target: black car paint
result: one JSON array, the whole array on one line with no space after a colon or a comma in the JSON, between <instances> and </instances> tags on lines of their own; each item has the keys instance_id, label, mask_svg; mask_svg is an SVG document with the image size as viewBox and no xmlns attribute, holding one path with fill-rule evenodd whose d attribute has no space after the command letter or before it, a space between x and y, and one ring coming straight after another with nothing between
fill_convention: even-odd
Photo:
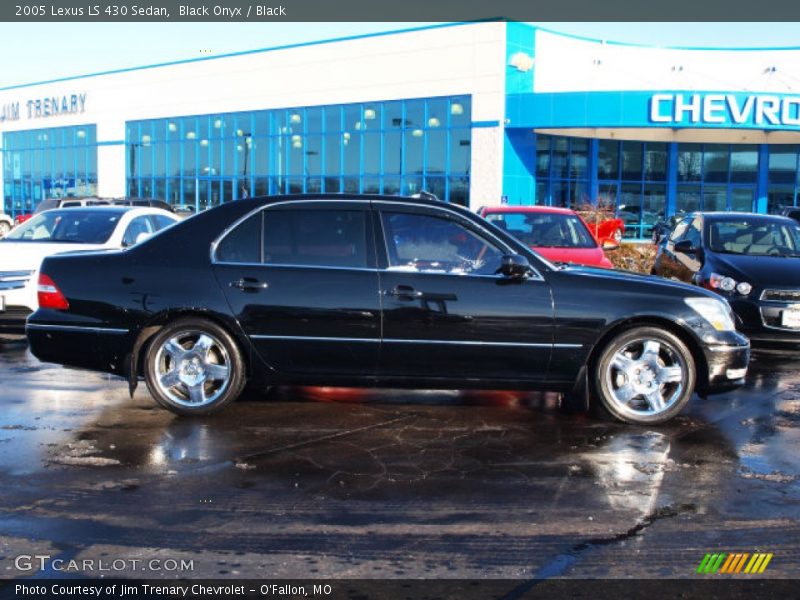
<instances>
[{"instance_id":1,"label":"black car paint","mask_svg":"<svg viewBox=\"0 0 800 600\"><path fill-rule=\"evenodd\" d=\"M530 261L537 275L520 281L498 275L483 278L387 271L378 218L372 220L377 267L340 281L337 269L301 268L212 265L211 245L234 223L259 208L273 209L280 203L352 202L345 196L291 196L242 200L219 206L161 232L127 251L46 258L41 270L53 278L70 303L69 312L41 308L29 318L28 334L32 351L39 359L129 376L132 387L141 371L139 350L160 327L181 315L201 315L220 323L232 333L245 352L250 376L260 382L341 385L389 385L415 387L454 387L541 388L566 391L577 389L595 352L616 330L635 322L660 324L679 334L691 348L699 365L698 392L709 393L742 384L742 380L727 381L724 369L746 367L750 353L746 339L734 332L717 332L683 301L686 297L714 296L709 292L649 276L580 267L556 268L503 231L462 208L418 199L366 195L355 201L367 211L393 207L433 212L456 219ZM304 355L312 345L291 341L255 346L248 336L254 327L268 327L278 337L291 331L292 337L341 337L344 341L314 344L313 357ZM236 289L230 286L246 275L268 284L263 293ZM407 300L382 293L404 284L422 292L424 297ZM304 293L269 296L293 279ZM373 337L371 344L347 339ZM267 308L254 302L261 296ZM457 342L445 346L433 340ZM516 341L526 347L506 345Z\"/></svg>"},{"instance_id":2,"label":"black car paint","mask_svg":"<svg viewBox=\"0 0 800 600\"><path fill-rule=\"evenodd\" d=\"M800 298L800 257L742 255L713 251L708 245L708 228L715 219L729 218L731 213L693 213L686 216L688 220L702 218L701 246L690 252L682 252L675 248L676 242L670 238L660 245L655 261L654 274L674 277L681 281L701 286L708 282L712 273L730 277L739 282L746 282L752 285L752 292L745 296L735 291L729 292L717 291L721 296L727 299L737 317L737 328L754 342L800 344L800 331L767 324L779 321L781 311L794 302L774 302L762 300L762 294L766 289L796 290ZM769 217L788 221L787 217Z\"/></svg>"}]
</instances>

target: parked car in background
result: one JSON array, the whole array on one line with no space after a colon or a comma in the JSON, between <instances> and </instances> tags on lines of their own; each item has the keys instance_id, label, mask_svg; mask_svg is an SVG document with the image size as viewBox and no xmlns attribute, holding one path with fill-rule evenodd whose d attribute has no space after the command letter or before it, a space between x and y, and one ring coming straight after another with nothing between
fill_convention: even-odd
<instances>
[{"instance_id":1,"label":"parked car in background","mask_svg":"<svg viewBox=\"0 0 800 600\"><path fill-rule=\"evenodd\" d=\"M65 208L42 212L16 228L0 241L0 333L11 334L24 334L25 318L37 308L37 280L40 265L44 257L64 252L127 248L178 221L176 215L159 209L98 206L95 207Z\"/></svg>"},{"instance_id":2,"label":"parked car in background","mask_svg":"<svg viewBox=\"0 0 800 600\"><path fill-rule=\"evenodd\" d=\"M181 218L185 219L196 214L196 210L194 206L188 205L177 205L173 207L173 212Z\"/></svg>"},{"instance_id":3,"label":"parked car in background","mask_svg":"<svg viewBox=\"0 0 800 600\"><path fill-rule=\"evenodd\" d=\"M592 235L583 219L572 210L562 208L541 206L500 206L479 208L478 214L513 236L532 249L551 261L609 268L614 268L604 253L604 249ZM614 248L618 243L609 239L605 243L606 248Z\"/></svg>"},{"instance_id":4,"label":"parked car in background","mask_svg":"<svg viewBox=\"0 0 800 600\"><path fill-rule=\"evenodd\" d=\"M33 213L34 215L44 211L59 208L72 208L86 206L96 206L109 205L112 203L108 199L93 197L77 198L69 197L63 198L49 198L42 201L37 205Z\"/></svg>"},{"instance_id":5,"label":"parked car in background","mask_svg":"<svg viewBox=\"0 0 800 600\"><path fill-rule=\"evenodd\" d=\"M591 388L610 414L626 422L659 423L681 412L696 388L702 395L742 384L749 357L749 342L735 330L728 304L708 291L646 276L581 267L557 267L493 224L460 207L441 202L391 196L296 195L229 202L200 213L126 251L49 256L39 274L39 309L28 319L27 332L32 353L41 360L122 374L134 390L141 375L157 403L178 414L201 415L217 411L238 397L248 380L255 385L277 384L508 389L529 388L568 391L585 401ZM75 347L91 347L93 352L74 352Z\"/></svg>"},{"instance_id":6,"label":"parked car in background","mask_svg":"<svg viewBox=\"0 0 800 600\"><path fill-rule=\"evenodd\" d=\"M10 216L4 213L0 212L0 238L4 237L5 235L9 233L14 226L14 222Z\"/></svg>"},{"instance_id":7,"label":"parked car in background","mask_svg":"<svg viewBox=\"0 0 800 600\"><path fill-rule=\"evenodd\" d=\"M652 236L652 228L660 219L663 215L645 210L643 211L641 206L620 204L618 208L617 215L625 224L626 229L631 233L633 238L646 238Z\"/></svg>"},{"instance_id":8,"label":"parked car in background","mask_svg":"<svg viewBox=\"0 0 800 600\"><path fill-rule=\"evenodd\" d=\"M611 240L619 244L623 238L625 230L625 224L623 220L619 218L606 216L603 220L596 218L597 211L591 211L576 210L575 212L583 219L592 234L598 242L602 245L605 240Z\"/></svg>"},{"instance_id":9,"label":"parked car in background","mask_svg":"<svg viewBox=\"0 0 800 600\"><path fill-rule=\"evenodd\" d=\"M781 212L781 215L792 219L796 221L796 222L800 222L800 207L784 207Z\"/></svg>"},{"instance_id":10,"label":"parked car in background","mask_svg":"<svg viewBox=\"0 0 800 600\"><path fill-rule=\"evenodd\" d=\"M33 213L19 213L14 216L14 222L15 226L19 225L30 219L33 215Z\"/></svg>"},{"instance_id":11,"label":"parked car in background","mask_svg":"<svg viewBox=\"0 0 800 600\"><path fill-rule=\"evenodd\" d=\"M169 212L175 212L174 207L170 204L162 200L143 198L116 198L110 201L112 205L123 206L150 207L160 208Z\"/></svg>"},{"instance_id":12,"label":"parked car in background","mask_svg":"<svg viewBox=\"0 0 800 600\"><path fill-rule=\"evenodd\" d=\"M665 220L659 221L653 226L652 235L653 244L657 245L669 237L670 234L678 223L685 217L685 213L681 212L673 215Z\"/></svg>"},{"instance_id":13,"label":"parked car in background","mask_svg":"<svg viewBox=\"0 0 800 600\"><path fill-rule=\"evenodd\" d=\"M756 214L732 213L691 213L679 222L666 243L660 246L653 272L658 275L696 284L717 293L726 298L737 315L738 329L753 341L800 344L800 225L787 217Z\"/></svg>"}]
</instances>

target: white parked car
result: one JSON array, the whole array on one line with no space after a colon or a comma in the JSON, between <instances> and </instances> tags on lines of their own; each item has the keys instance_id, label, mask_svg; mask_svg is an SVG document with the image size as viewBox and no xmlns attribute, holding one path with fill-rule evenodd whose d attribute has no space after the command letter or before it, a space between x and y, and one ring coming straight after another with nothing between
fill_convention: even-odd
<instances>
[{"instance_id":1,"label":"white parked car","mask_svg":"<svg viewBox=\"0 0 800 600\"><path fill-rule=\"evenodd\" d=\"M126 248L181 220L175 214L161 209L146 207L109 206L51 209L38 214L14 229L0 241L0 334L24 334L26 317L37 309L38 271L44 258L51 255L68 252Z\"/></svg>"},{"instance_id":2,"label":"white parked car","mask_svg":"<svg viewBox=\"0 0 800 600\"><path fill-rule=\"evenodd\" d=\"M0 212L0 238L2 238L10 232L14 225L12 218L8 215L4 213Z\"/></svg>"}]
</instances>

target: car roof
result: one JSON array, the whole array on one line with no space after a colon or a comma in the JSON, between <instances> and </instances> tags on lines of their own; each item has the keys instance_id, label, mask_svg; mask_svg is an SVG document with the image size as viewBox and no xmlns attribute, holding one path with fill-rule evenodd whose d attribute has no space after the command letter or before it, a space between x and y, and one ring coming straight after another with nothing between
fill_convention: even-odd
<instances>
[{"instance_id":1,"label":"car roof","mask_svg":"<svg viewBox=\"0 0 800 600\"><path fill-rule=\"evenodd\" d=\"M733 218L737 217L744 218L763 218L774 219L782 221L794 221L788 217L780 215L767 214L750 212L718 211L699 211L686 214L686 217L694 217L699 216L706 220L711 221Z\"/></svg>"},{"instance_id":2,"label":"car roof","mask_svg":"<svg viewBox=\"0 0 800 600\"><path fill-rule=\"evenodd\" d=\"M573 214L576 212L571 209L562 207L544 206L539 205L535 206L527 205L504 205L500 206L484 207L484 212L501 213L517 213L521 212L528 213L543 213L566 214Z\"/></svg>"}]
</instances>

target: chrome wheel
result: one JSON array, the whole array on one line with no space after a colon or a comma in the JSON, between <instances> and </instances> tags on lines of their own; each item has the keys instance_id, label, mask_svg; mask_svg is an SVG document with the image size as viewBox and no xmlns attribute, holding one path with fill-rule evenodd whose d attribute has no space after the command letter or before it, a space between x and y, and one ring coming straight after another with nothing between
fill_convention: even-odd
<instances>
[{"instance_id":1,"label":"chrome wheel","mask_svg":"<svg viewBox=\"0 0 800 600\"><path fill-rule=\"evenodd\" d=\"M0 222L0 238L4 237L4 236L10 232L11 228L11 227L8 223L4 222Z\"/></svg>"},{"instance_id":2,"label":"chrome wheel","mask_svg":"<svg viewBox=\"0 0 800 600\"><path fill-rule=\"evenodd\" d=\"M670 410L684 395L688 384L689 376L684 354L676 347L664 339L638 338L626 342L613 353L603 375L608 393L608 400L616 411L627 417L635 420L643 417L655 417Z\"/></svg>"},{"instance_id":3,"label":"chrome wheel","mask_svg":"<svg viewBox=\"0 0 800 600\"><path fill-rule=\"evenodd\" d=\"M155 366L154 381L160 392L175 404L190 408L199 408L213 403L229 389L232 376L231 358L223 343L213 335L204 331L187 330L176 332L161 343L155 357Z\"/></svg>"}]
</instances>

